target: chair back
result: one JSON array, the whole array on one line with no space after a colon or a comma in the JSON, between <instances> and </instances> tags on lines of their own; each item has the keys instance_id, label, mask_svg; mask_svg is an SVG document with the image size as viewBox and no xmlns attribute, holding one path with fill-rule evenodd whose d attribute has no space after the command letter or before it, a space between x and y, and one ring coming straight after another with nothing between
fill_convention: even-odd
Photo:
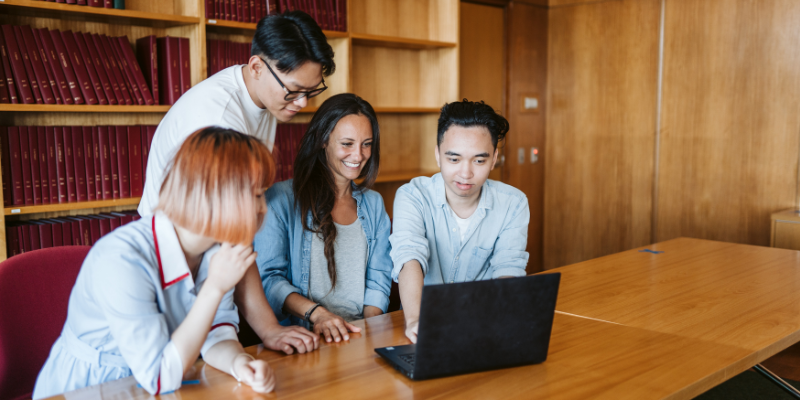
<instances>
[{"instance_id":1,"label":"chair back","mask_svg":"<svg viewBox=\"0 0 800 400\"><path fill-rule=\"evenodd\" d=\"M0 263L0 399L11 399L30 398L38 374L49 354L51 347L60 334L66 319L69 297L82 264L90 248L89 246L65 246L36 250L15 256Z\"/></svg>"}]
</instances>

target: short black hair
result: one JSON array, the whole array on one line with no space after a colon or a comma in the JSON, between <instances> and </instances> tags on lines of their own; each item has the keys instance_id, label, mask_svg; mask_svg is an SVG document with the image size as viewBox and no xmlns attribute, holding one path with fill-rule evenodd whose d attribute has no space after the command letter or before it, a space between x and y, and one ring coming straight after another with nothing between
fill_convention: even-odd
<instances>
[{"instance_id":1,"label":"short black hair","mask_svg":"<svg viewBox=\"0 0 800 400\"><path fill-rule=\"evenodd\" d=\"M264 56L276 62L277 69L285 73L293 71L308 61L312 61L321 65L323 76L329 76L335 71L334 53L322 30L312 17L301 11L289 11L282 14L270 15L261 19L258 23L252 42L251 55Z\"/></svg>"},{"instance_id":2,"label":"short black hair","mask_svg":"<svg viewBox=\"0 0 800 400\"><path fill-rule=\"evenodd\" d=\"M466 98L461 101L446 104L442 107L438 123L438 130L437 145L441 145L443 141L445 132L453 125L465 127L482 126L486 127L491 134L493 146L496 150L498 142L504 139L509 130L509 124L507 120L496 112L493 108L482 101L478 102L468 101Z\"/></svg>"}]
</instances>

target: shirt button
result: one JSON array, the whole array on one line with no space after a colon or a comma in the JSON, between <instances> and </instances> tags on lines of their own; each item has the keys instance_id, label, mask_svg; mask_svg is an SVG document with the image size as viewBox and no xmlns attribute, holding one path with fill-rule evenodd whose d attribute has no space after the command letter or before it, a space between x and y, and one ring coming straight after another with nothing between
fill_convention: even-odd
<instances>
[{"instance_id":1,"label":"shirt button","mask_svg":"<svg viewBox=\"0 0 800 400\"><path fill-rule=\"evenodd\" d=\"M452 231L455 232L456 232L456 228L453 228Z\"/></svg>"},{"instance_id":2,"label":"shirt button","mask_svg":"<svg viewBox=\"0 0 800 400\"><path fill-rule=\"evenodd\" d=\"M459 258L457 255L455 258L456 262Z\"/></svg>"}]
</instances>

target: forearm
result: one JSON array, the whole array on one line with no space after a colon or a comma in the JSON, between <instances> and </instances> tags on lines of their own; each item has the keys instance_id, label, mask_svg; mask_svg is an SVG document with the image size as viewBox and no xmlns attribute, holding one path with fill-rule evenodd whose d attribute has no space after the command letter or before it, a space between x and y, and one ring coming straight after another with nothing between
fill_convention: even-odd
<instances>
[{"instance_id":1,"label":"forearm","mask_svg":"<svg viewBox=\"0 0 800 400\"><path fill-rule=\"evenodd\" d=\"M420 263L415 259L405 263L399 275L398 281L400 298L402 303L406 321L417 321L419 317L422 292L424 281L424 277Z\"/></svg>"},{"instance_id":2,"label":"forearm","mask_svg":"<svg viewBox=\"0 0 800 400\"><path fill-rule=\"evenodd\" d=\"M383 311L379 308L374 306L366 305L365 305L363 309L363 316L364 318L368 318L376 316L383 314Z\"/></svg>"},{"instance_id":3,"label":"forearm","mask_svg":"<svg viewBox=\"0 0 800 400\"><path fill-rule=\"evenodd\" d=\"M171 336L171 340L181 358L183 365L183 371L185 372L194 364L207 337L212 323L222 298L224 294L208 286L204 286L199 293L195 302L187 316Z\"/></svg>"},{"instance_id":4,"label":"forearm","mask_svg":"<svg viewBox=\"0 0 800 400\"><path fill-rule=\"evenodd\" d=\"M259 337L264 342L271 332L280 326L266 298L258 271L257 267L254 263L245 274L243 278L237 285L234 292L234 300L244 318Z\"/></svg>"},{"instance_id":5,"label":"forearm","mask_svg":"<svg viewBox=\"0 0 800 400\"><path fill-rule=\"evenodd\" d=\"M307 311L316 305L316 303L301 295L297 293L290 293L287 297L284 303L284 310L303 320ZM318 310L323 307L317 307Z\"/></svg>"},{"instance_id":6,"label":"forearm","mask_svg":"<svg viewBox=\"0 0 800 400\"><path fill-rule=\"evenodd\" d=\"M228 340L224 340L214 345L205 352L204 361L213 367L223 372L230 374L235 361L238 356L245 354L244 349L238 341ZM243 357L244 359L249 360L249 357Z\"/></svg>"}]
</instances>

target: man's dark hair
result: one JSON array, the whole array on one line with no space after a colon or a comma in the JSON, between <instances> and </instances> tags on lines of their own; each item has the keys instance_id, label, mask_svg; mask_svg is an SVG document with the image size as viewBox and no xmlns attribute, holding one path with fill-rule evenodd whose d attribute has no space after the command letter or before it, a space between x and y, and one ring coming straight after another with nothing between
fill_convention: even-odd
<instances>
[{"instance_id":1,"label":"man's dark hair","mask_svg":"<svg viewBox=\"0 0 800 400\"><path fill-rule=\"evenodd\" d=\"M271 15L261 19L256 28L256 32L253 37L251 55L262 56L276 62L277 69L285 73L293 71L310 60L321 65L323 76L329 76L335 71L334 53L322 30L312 17L301 11L290 11L282 14Z\"/></svg>"},{"instance_id":2,"label":"man's dark hair","mask_svg":"<svg viewBox=\"0 0 800 400\"><path fill-rule=\"evenodd\" d=\"M509 123L504 117L495 112L493 108L482 101L478 102L474 102L463 99L462 101L445 104L442 108L438 122L438 130L437 145L441 145L443 141L445 132L453 125L465 127L482 126L486 127L491 135L494 148L497 149L497 143L504 139L509 129Z\"/></svg>"}]
</instances>

